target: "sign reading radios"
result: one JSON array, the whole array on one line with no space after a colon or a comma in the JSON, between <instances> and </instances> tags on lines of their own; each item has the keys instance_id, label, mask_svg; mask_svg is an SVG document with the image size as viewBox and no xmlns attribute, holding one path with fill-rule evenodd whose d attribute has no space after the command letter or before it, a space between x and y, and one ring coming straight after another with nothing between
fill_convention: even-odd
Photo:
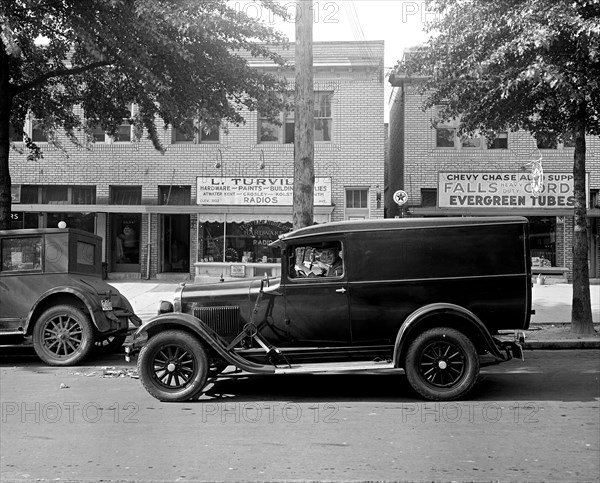
<instances>
[{"instance_id":1,"label":"sign reading radios","mask_svg":"<svg viewBox=\"0 0 600 483\"><path fill-rule=\"evenodd\" d=\"M574 185L573 174L568 172L556 173L545 173L541 190L537 195L532 190L531 172L440 172L438 180L438 207L443 208L493 208L504 209L513 207L528 208L567 208L574 207Z\"/></svg>"},{"instance_id":2,"label":"sign reading radios","mask_svg":"<svg viewBox=\"0 0 600 483\"><path fill-rule=\"evenodd\" d=\"M202 205L260 205L293 206L293 178L256 178L234 177L197 177L197 204ZM314 195L314 205L325 206L331 205L331 178L315 178Z\"/></svg>"}]
</instances>

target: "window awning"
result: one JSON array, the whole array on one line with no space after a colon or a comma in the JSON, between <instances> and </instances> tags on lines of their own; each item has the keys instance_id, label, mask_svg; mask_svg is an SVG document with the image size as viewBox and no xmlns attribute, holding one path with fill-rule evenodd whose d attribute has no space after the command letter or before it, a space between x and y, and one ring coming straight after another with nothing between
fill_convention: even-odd
<instances>
[{"instance_id":1,"label":"window awning","mask_svg":"<svg viewBox=\"0 0 600 483\"><path fill-rule=\"evenodd\" d=\"M105 205L83 204L15 204L12 205L12 212L72 212L101 213L147 213L170 214L197 214L200 221L209 222L247 222L255 220L265 220L281 222L293 222L293 206L249 206L233 205L229 206L187 205ZM330 222L334 206L314 206L314 221L318 223Z\"/></svg>"}]
</instances>

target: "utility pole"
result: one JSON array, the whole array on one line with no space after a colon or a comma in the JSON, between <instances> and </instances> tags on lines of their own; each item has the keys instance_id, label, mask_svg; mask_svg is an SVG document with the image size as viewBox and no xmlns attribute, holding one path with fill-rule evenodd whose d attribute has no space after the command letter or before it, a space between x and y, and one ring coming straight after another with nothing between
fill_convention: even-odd
<instances>
[{"instance_id":1,"label":"utility pole","mask_svg":"<svg viewBox=\"0 0 600 483\"><path fill-rule=\"evenodd\" d=\"M313 75L313 62L312 41L313 21L312 0L297 0L296 5L295 36L295 102L294 161L293 212L293 229L313 225L314 197L314 98Z\"/></svg>"}]
</instances>

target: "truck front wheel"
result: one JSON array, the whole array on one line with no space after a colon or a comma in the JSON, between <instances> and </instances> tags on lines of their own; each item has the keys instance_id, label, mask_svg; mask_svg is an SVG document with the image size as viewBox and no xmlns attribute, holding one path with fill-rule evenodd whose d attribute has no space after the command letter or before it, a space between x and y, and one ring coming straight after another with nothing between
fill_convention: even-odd
<instances>
[{"instance_id":1,"label":"truck front wheel","mask_svg":"<svg viewBox=\"0 0 600 483\"><path fill-rule=\"evenodd\" d=\"M473 343L462 333L454 329L443 327L438 327L426 331L419 335L410 345L406 356L405 371L409 382L415 391L428 400L452 400L464 396L472 387L475 383L479 372L479 358Z\"/></svg>"},{"instance_id":2,"label":"truck front wheel","mask_svg":"<svg viewBox=\"0 0 600 483\"><path fill-rule=\"evenodd\" d=\"M168 330L151 337L141 350L138 359L138 370L141 381L148 392L158 400L166 402L182 402L195 397L202 389L206 383L208 368L206 352L201 342L194 336L186 332L178 330Z\"/></svg>"}]
</instances>

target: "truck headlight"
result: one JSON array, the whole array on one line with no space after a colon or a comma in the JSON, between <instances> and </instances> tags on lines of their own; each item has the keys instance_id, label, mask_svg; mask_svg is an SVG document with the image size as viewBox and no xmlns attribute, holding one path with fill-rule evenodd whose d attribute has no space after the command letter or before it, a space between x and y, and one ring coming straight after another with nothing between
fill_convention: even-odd
<instances>
[{"instance_id":1,"label":"truck headlight","mask_svg":"<svg viewBox=\"0 0 600 483\"><path fill-rule=\"evenodd\" d=\"M174 312L174 308L172 302L163 300L159 302L158 311L158 315L166 313Z\"/></svg>"}]
</instances>

